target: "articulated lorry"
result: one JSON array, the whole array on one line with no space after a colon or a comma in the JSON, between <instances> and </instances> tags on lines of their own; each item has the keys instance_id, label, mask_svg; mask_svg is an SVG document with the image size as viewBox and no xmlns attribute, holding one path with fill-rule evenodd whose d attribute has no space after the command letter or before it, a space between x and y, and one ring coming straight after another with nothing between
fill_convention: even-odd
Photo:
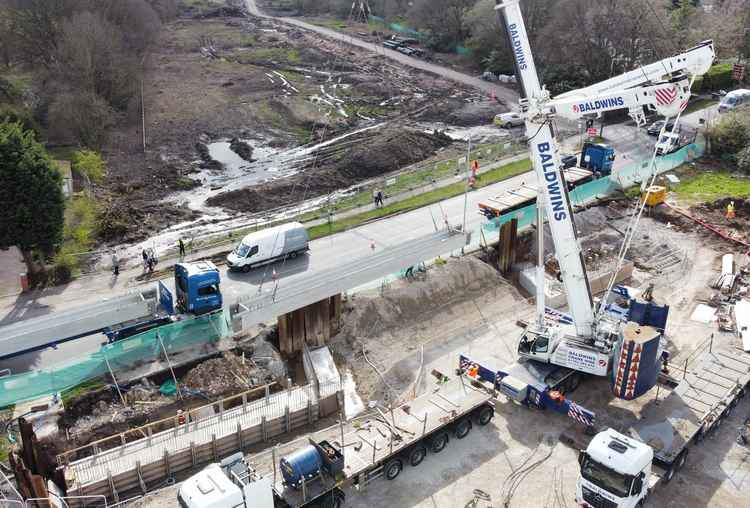
<instances>
[{"instance_id":1,"label":"articulated lorry","mask_svg":"<svg viewBox=\"0 0 750 508\"><path fill-rule=\"evenodd\" d=\"M394 409L376 408L372 415L345 433L343 424L318 433L331 436L327 440L313 441L277 461L273 459L272 474L264 475L239 453L211 465L185 481L179 490L178 499L182 508L301 508L337 508L342 506L345 496L343 488L350 486L360 489L380 477L393 481L406 465L418 467L429 454L441 453L452 438L463 439L469 434L474 424L487 425L495 415L493 402L495 390L470 377L466 372L461 371L451 380L441 374L438 388Z\"/></svg>"},{"instance_id":2,"label":"articulated lorry","mask_svg":"<svg viewBox=\"0 0 750 508\"><path fill-rule=\"evenodd\" d=\"M750 355L732 342L737 339L723 336L716 339L712 336L709 343L704 345L707 349L696 357L691 366L685 365L682 372L674 372L677 378L670 378L671 391L657 403L647 403L639 409L632 408L638 419L631 425L623 425L622 432L609 428L597 433L579 457L580 473L578 478L576 500L579 506L590 508L630 508L644 505L649 495L661 484L669 482L686 463L690 445L701 442L718 428L748 390L750 383Z\"/></svg>"}]
</instances>

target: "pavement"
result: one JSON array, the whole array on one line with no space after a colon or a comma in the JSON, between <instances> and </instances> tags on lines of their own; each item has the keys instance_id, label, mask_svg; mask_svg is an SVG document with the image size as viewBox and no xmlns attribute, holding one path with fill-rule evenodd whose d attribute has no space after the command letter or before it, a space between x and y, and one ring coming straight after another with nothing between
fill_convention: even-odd
<instances>
[{"instance_id":1,"label":"pavement","mask_svg":"<svg viewBox=\"0 0 750 508\"><path fill-rule=\"evenodd\" d=\"M0 250L0 298L17 295L22 291L21 280L21 274L26 273L26 267L20 252L15 246L5 250Z\"/></svg>"},{"instance_id":2,"label":"pavement","mask_svg":"<svg viewBox=\"0 0 750 508\"><path fill-rule=\"evenodd\" d=\"M519 95L515 90L465 74L443 66L408 56L380 45L364 41L345 33L306 22L296 18L284 17L275 17L262 13L256 4L255 0L245 0L248 11L253 15L261 18L274 19L289 25L318 33L328 38L344 42L348 44L372 51L377 54L411 67L422 70L483 91L489 95L494 93L495 97L510 107L515 107L519 99Z\"/></svg>"}]
</instances>

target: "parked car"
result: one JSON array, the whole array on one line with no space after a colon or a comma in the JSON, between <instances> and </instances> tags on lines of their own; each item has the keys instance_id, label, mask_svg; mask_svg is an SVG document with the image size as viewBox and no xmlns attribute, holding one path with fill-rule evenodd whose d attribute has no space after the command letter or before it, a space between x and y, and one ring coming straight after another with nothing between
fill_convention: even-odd
<instances>
[{"instance_id":1,"label":"parked car","mask_svg":"<svg viewBox=\"0 0 750 508\"><path fill-rule=\"evenodd\" d=\"M239 270L247 272L256 267L286 258L294 258L299 254L304 253L309 250L309 239L306 229L301 223L293 222L249 234L243 238L241 242L227 257L227 264L230 270Z\"/></svg>"},{"instance_id":2,"label":"parked car","mask_svg":"<svg viewBox=\"0 0 750 508\"><path fill-rule=\"evenodd\" d=\"M382 43L384 47L395 50L402 46L401 45L401 44L397 42L389 40L387 40Z\"/></svg>"},{"instance_id":3,"label":"parked car","mask_svg":"<svg viewBox=\"0 0 750 508\"><path fill-rule=\"evenodd\" d=\"M395 49L398 51L408 56L414 56L416 51L412 48L407 46L402 46Z\"/></svg>"},{"instance_id":4,"label":"parked car","mask_svg":"<svg viewBox=\"0 0 750 508\"><path fill-rule=\"evenodd\" d=\"M516 112L510 112L506 113L502 113L495 116L494 120L494 124L499 126L503 128L510 128L516 126L524 125L525 121L523 117L520 113Z\"/></svg>"},{"instance_id":5,"label":"parked car","mask_svg":"<svg viewBox=\"0 0 750 508\"><path fill-rule=\"evenodd\" d=\"M653 136L658 136L662 129L665 123L665 120L659 120L654 122L649 126L647 128L647 134ZM671 120L667 125L665 131L671 132L675 123ZM679 124L677 130L679 132Z\"/></svg>"}]
</instances>

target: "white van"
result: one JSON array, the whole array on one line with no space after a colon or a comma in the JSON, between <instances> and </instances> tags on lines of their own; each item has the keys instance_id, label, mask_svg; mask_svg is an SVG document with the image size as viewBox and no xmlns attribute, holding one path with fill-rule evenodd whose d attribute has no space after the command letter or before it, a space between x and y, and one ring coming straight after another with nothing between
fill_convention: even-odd
<instances>
[{"instance_id":1,"label":"white van","mask_svg":"<svg viewBox=\"0 0 750 508\"><path fill-rule=\"evenodd\" d=\"M727 93L721 100L718 111L722 113L733 111L744 105L750 105L750 90L746 89L739 89Z\"/></svg>"},{"instance_id":2,"label":"white van","mask_svg":"<svg viewBox=\"0 0 750 508\"><path fill-rule=\"evenodd\" d=\"M227 264L230 270L240 270L247 272L255 267L286 258L294 258L299 254L304 253L309 250L309 238L306 230L300 222L293 222L249 234L240 243L227 257Z\"/></svg>"}]
</instances>

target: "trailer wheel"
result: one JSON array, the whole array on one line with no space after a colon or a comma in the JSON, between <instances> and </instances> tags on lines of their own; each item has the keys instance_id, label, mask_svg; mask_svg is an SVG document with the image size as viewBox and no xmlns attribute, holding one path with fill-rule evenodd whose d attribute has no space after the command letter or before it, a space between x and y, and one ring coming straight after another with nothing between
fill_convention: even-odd
<instances>
[{"instance_id":1,"label":"trailer wheel","mask_svg":"<svg viewBox=\"0 0 750 508\"><path fill-rule=\"evenodd\" d=\"M427 447L423 444L418 444L417 446L413 447L409 453L408 460L410 466L415 467L419 465L425 458L427 454Z\"/></svg>"},{"instance_id":2,"label":"trailer wheel","mask_svg":"<svg viewBox=\"0 0 750 508\"><path fill-rule=\"evenodd\" d=\"M674 477L675 473L675 469L673 464L672 466L667 469L664 475L663 480L665 484L670 482Z\"/></svg>"},{"instance_id":3,"label":"trailer wheel","mask_svg":"<svg viewBox=\"0 0 750 508\"><path fill-rule=\"evenodd\" d=\"M684 466L686 462L688 451L687 449L684 449L678 456L675 462L674 467L677 471L681 470Z\"/></svg>"},{"instance_id":4,"label":"trailer wheel","mask_svg":"<svg viewBox=\"0 0 750 508\"><path fill-rule=\"evenodd\" d=\"M457 439L462 439L470 433L472 426L471 420L467 418L462 418L456 425L454 430L454 434Z\"/></svg>"},{"instance_id":5,"label":"trailer wheel","mask_svg":"<svg viewBox=\"0 0 750 508\"><path fill-rule=\"evenodd\" d=\"M445 448L449 441L449 437L446 432L442 432L437 434L431 439L430 446L430 450L434 453L439 453Z\"/></svg>"},{"instance_id":6,"label":"trailer wheel","mask_svg":"<svg viewBox=\"0 0 750 508\"><path fill-rule=\"evenodd\" d=\"M494 408L488 405L484 405L479 409L475 412L475 419L477 424L481 426L487 425L490 422L494 415Z\"/></svg>"},{"instance_id":7,"label":"trailer wheel","mask_svg":"<svg viewBox=\"0 0 750 508\"><path fill-rule=\"evenodd\" d=\"M390 480L394 480L399 475L403 468L403 462L399 459L393 459L385 465L384 471L386 479Z\"/></svg>"}]
</instances>

